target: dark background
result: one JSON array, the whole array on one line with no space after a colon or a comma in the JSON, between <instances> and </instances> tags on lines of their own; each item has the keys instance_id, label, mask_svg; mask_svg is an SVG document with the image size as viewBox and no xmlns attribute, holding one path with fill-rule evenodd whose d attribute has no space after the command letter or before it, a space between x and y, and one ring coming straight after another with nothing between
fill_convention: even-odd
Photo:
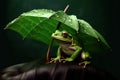
<instances>
[{"instance_id":1,"label":"dark background","mask_svg":"<svg viewBox=\"0 0 120 80\"><path fill-rule=\"evenodd\" d=\"M55 11L59 10L63 10L66 6L68 4L70 4L70 7L67 13L68 14L73 14L77 16L78 18L86 20L88 22L98 31L105 37L107 41L110 45L112 49L112 53L111 54L100 57L94 62L96 66L104 69L110 73L117 78L119 78L120 80L119 74L120 76L120 64L119 41L119 35L120 33L119 28L120 30L119 26L118 9L119 11L118 3L116 0L112 1L108 0L0 0L0 44L0 70L1 70L6 67L16 64L29 61L35 60L45 56L45 54L41 54L41 52L44 53L46 53L47 47L48 46L39 42L27 39L23 40L22 39L20 35L12 31L3 29L8 23L9 22L20 15L21 13L29 11L33 9L43 9L43 8L55 10ZM53 49L52 52L54 52Z\"/></svg>"}]
</instances>

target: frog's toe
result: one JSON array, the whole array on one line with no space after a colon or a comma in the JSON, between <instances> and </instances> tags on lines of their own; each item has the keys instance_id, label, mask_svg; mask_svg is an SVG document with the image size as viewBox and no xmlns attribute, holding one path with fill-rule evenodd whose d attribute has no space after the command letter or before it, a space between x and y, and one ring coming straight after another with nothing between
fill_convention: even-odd
<instances>
[{"instance_id":1,"label":"frog's toe","mask_svg":"<svg viewBox=\"0 0 120 80\"><path fill-rule=\"evenodd\" d=\"M60 63L60 59L58 58L51 58L51 61L48 63L57 63L59 61Z\"/></svg>"},{"instance_id":2,"label":"frog's toe","mask_svg":"<svg viewBox=\"0 0 120 80\"><path fill-rule=\"evenodd\" d=\"M83 68L87 68L85 67L92 62L88 61L84 61L82 62L81 62L77 65L83 66Z\"/></svg>"},{"instance_id":3,"label":"frog's toe","mask_svg":"<svg viewBox=\"0 0 120 80\"><path fill-rule=\"evenodd\" d=\"M73 61L73 59L69 58L65 58L67 59L62 59L60 60L64 63Z\"/></svg>"},{"instance_id":4,"label":"frog's toe","mask_svg":"<svg viewBox=\"0 0 120 80\"><path fill-rule=\"evenodd\" d=\"M67 61L65 59L61 59L61 62L66 63Z\"/></svg>"}]
</instances>

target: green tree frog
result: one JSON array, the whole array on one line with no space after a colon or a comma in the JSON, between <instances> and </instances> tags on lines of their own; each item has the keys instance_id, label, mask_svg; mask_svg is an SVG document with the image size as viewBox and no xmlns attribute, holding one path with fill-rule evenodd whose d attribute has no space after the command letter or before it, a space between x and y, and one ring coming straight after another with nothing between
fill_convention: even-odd
<instances>
[{"instance_id":1,"label":"green tree frog","mask_svg":"<svg viewBox=\"0 0 120 80\"><path fill-rule=\"evenodd\" d=\"M56 63L57 61L61 62L61 61L65 62L68 61L69 62L74 61L77 56L80 55L81 58L83 62L81 62L85 64L85 65L89 63L87 60L87 59L91 58L88 52L86 52L81 48L83 47L76 45L78 44L73 43L73 38L71 34L70 34L66 31L64 31L56 30L55 33L53 33L51 37L54 38L58 43L59 41L60 46L58 48L57 53L57 57L56 58L52 58L50 62L51 64L52 62ZM64 55L68 56L66 57L62 56Z\"/></svg>"}]
</instances>

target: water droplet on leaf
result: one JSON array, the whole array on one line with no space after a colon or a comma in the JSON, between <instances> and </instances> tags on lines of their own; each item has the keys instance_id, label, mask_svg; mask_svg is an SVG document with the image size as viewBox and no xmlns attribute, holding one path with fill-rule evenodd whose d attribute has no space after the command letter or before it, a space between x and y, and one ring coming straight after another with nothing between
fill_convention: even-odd
<instances>
[{"instance_id":1,"label":"water droplet on leaf","mask_svg":"<svg viewBox=\"0 0 120 80\"><path fill-rule=\"evenodd\" d=\"M56 17L59 17L59 15L55 14Z\"/></svg>"},{"instance_id":2,"label":"water droplet on leaf","mask_svg":"<svg viewBox=\"0 0 120 80\"><path fill-rule=\"evenodd\" d=\"M72 22L72 20L70 19L67 21Z\"/></svg>"},{"instance_id":3,"label":"water droplet on leaf","mask_svg":"<svg viewBox=\"0 0 120 80\"><path fill-rule=\"evenodd\" d=\"M86 29L82 30L86 33L87 33Z\"/></svg>"},{"instance_id":4,"label":"water droplet on leaf","mask_svg":"<svg viewBox=\"0 0 120 80\"><path fill-rule=\"evenodd\" d=\"M98 42L100 42L100 39L97 39Z\"/></svg>"}]
</instances>

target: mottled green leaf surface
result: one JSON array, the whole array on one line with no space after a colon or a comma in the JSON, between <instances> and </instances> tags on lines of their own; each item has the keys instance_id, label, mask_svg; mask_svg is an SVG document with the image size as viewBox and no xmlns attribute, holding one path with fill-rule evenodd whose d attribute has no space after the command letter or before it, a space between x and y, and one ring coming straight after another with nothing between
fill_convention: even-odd
<instances>
[{"instance_id":1,"label":"mottled green leaf surface","mask_svg":"<svg viewBox=\"0 0 120 80\"><path fill-rule=\"evenodd\" d=\"M96 52L102 52L102 51L110 49L109 45L107 43L100 33L99 33L94 29L92 28L90 24L83 20L79 19L77 19L75 15L68 15L62 11L56 11L56 12L51 10L44 9L40 9L36 10L32 10L32 11L21 14L20 16L8 24L5 29L11 29L17 32L25 38L29 38L43 42L47 44L49 44L51 38L51 34L55 31L57 26L60 21L61 23L59 30L65 30L69 32L74 38L77 42L78 44L83 46L84 50L95 53Z\"/></svg>"},{"instance_id":2,"label":"mottled green leaf surface","mask_svg":"<svg viewBox=\"0 0 120 80\"><path fill-rule=\"evenodd\" d=\"M23 38L27 38L25 37L30 38L36 40L41 41L47 44L49 44L51 37L51 35L55 30L59 22L61 22L62 23L60 27L60 29L65 30L66 30L74 36L75 36L75 33L74 32L78 31L78 25L76 16L73 15L69 16L67 15L62 11L55 12L51 10L43 9L39 9L41 10L32 10L32 11L21 14L20 16L11 22L7 25L6 29L11 29L17 32L23 36Z\"/></svg>"},{"instance_id":3,"label":"mottled green leaf surface","mask_svg":"<svg viewBox=\"0 0 120 80\"><path fill-rule=\"evenodd\" d=\"M88 51L92 53L107 53L105 52L110 50L110 47L106 41L100 33L98 32L93 28L92 27L90 24L83 20L78 19L80 20L78 20L79 24L79 28L78 39L78 41L83 43L81 43L83 47L86 51Z\"/></svg>"}]
</instances>

